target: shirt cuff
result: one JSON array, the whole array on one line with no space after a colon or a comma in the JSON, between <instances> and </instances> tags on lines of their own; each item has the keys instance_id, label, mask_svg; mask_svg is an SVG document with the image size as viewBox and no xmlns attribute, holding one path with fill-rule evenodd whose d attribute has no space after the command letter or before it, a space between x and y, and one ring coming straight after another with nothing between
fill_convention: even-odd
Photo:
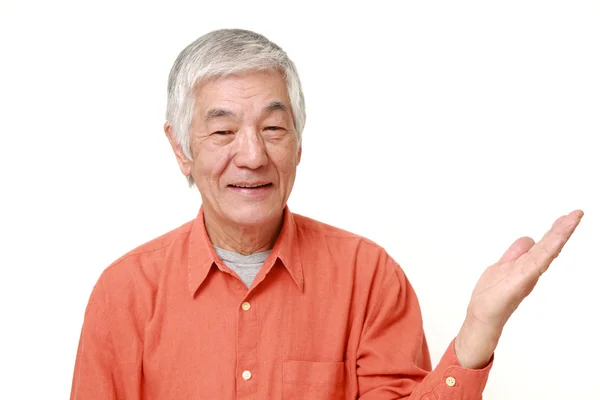
<instances>
[{"instance_id":1,"label":"shirt cuff","mask_svg":"<svg viewBox=\"0 0 600 400\"><path fill-rule=\"evenodd\" d=\"M471 369L462 367L457 359L454 347L455 340L453 340L433 372L440 375L434 379L439 379L438 384L434 386L433 392L437 398L452 400L478 400L482 398L483 391L487 382L490 370L493 364L494 355L486 367L479 369Z\"/></svg>"}]
</instances>

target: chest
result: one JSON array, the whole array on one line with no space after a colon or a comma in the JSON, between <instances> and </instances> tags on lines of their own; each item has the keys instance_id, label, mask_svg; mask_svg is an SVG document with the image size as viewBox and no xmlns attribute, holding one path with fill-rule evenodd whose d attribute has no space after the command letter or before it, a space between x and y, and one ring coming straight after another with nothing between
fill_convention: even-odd
<instances>
[{"instance_id":1,"label":"chest","mask_svg":"<svg viewBox=\"0 0 600 400\"><path fill-rule=\"evenodd\" d=\"M148 398L264 399L295 398L327 399L344 398L356 385L349 377L354 375L351 366L355 364L355 352L360 334L360 314L353 307L352 287L339 282L313 282L307 279L301 290L284 269L274 269L250 290L235 277L219 271L209 275L194 297L186 301L176 298L186 291L163 294L157 298L154 315L144 326L143 382Z\"/></svg>"}]
</instances>

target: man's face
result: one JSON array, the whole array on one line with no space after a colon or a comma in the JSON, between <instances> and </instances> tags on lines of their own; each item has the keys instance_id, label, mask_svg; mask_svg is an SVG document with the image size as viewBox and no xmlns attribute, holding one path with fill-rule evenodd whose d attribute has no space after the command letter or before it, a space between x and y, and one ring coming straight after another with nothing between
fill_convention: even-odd
<instances>
[{"instance_id":1,"label":"man's face","mask_svg":"<svg viewBox=\"0 0 600 400\"><path fill-rule=\"evenodd\" d=\"M187 161L178 154L178 159L182 172L193 177L200 191L205 211L212 218L245 226L259 226L280 217L292 189L301 153L295 128L286 83L281 74L274 72L250 72L206 81L197 87L195 94L195 109L190 131L190 142L193 161Z\"/></svg>"}]
</instances>

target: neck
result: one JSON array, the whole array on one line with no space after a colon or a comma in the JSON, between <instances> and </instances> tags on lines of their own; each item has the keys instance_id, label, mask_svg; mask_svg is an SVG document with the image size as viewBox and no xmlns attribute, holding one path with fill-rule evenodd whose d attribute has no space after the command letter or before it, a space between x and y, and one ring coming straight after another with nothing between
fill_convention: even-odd
<instances>
[{"instance_id":1,"label":"neck","mask_svg":"<svg viewBox=\"0 0 600 400\"><path fill-rule=\"evenodd\" d=\"M204 209L204 220L207 233L213 245L219 248L236 252L243 255L248 255L272 249L280 232L283 221L283 213L280 218L273 221L269 221L259 226L241 226L218 217Z\"/></svg>"}]
</instances>

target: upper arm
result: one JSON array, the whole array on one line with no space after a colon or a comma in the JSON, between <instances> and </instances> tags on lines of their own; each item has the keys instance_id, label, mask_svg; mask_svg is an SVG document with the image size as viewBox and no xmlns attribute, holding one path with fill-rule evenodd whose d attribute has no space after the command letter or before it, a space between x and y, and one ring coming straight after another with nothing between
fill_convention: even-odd
<instances>
[{"instance_id":1,"label":"upper arm","mask_svg":"<svg viewBox=\"0 0 600 400\"><path fill-rule=\"evenodd\" d=\"M71 394L71 400L97 399L117 399L114 378L115 355L110 330L110 323L107 317L102 291L98 284L94 288L86 308L76 359Z\"/></svg>"},{"instance_id":2,"label":"upper arm","mask_svg":"<svg viewBox=\"0 0 600 400\"><path fill-rule=\"evenodd\" d=\"M116 270L110 268L105 270L92 291L86 310L77 353L70 400L82 400L95 399L102 400L125 399L132 400L140 398L143 344L143 326L140 308L136 303L131 276L128 269Z\"/></svg>"}]
</instances>

